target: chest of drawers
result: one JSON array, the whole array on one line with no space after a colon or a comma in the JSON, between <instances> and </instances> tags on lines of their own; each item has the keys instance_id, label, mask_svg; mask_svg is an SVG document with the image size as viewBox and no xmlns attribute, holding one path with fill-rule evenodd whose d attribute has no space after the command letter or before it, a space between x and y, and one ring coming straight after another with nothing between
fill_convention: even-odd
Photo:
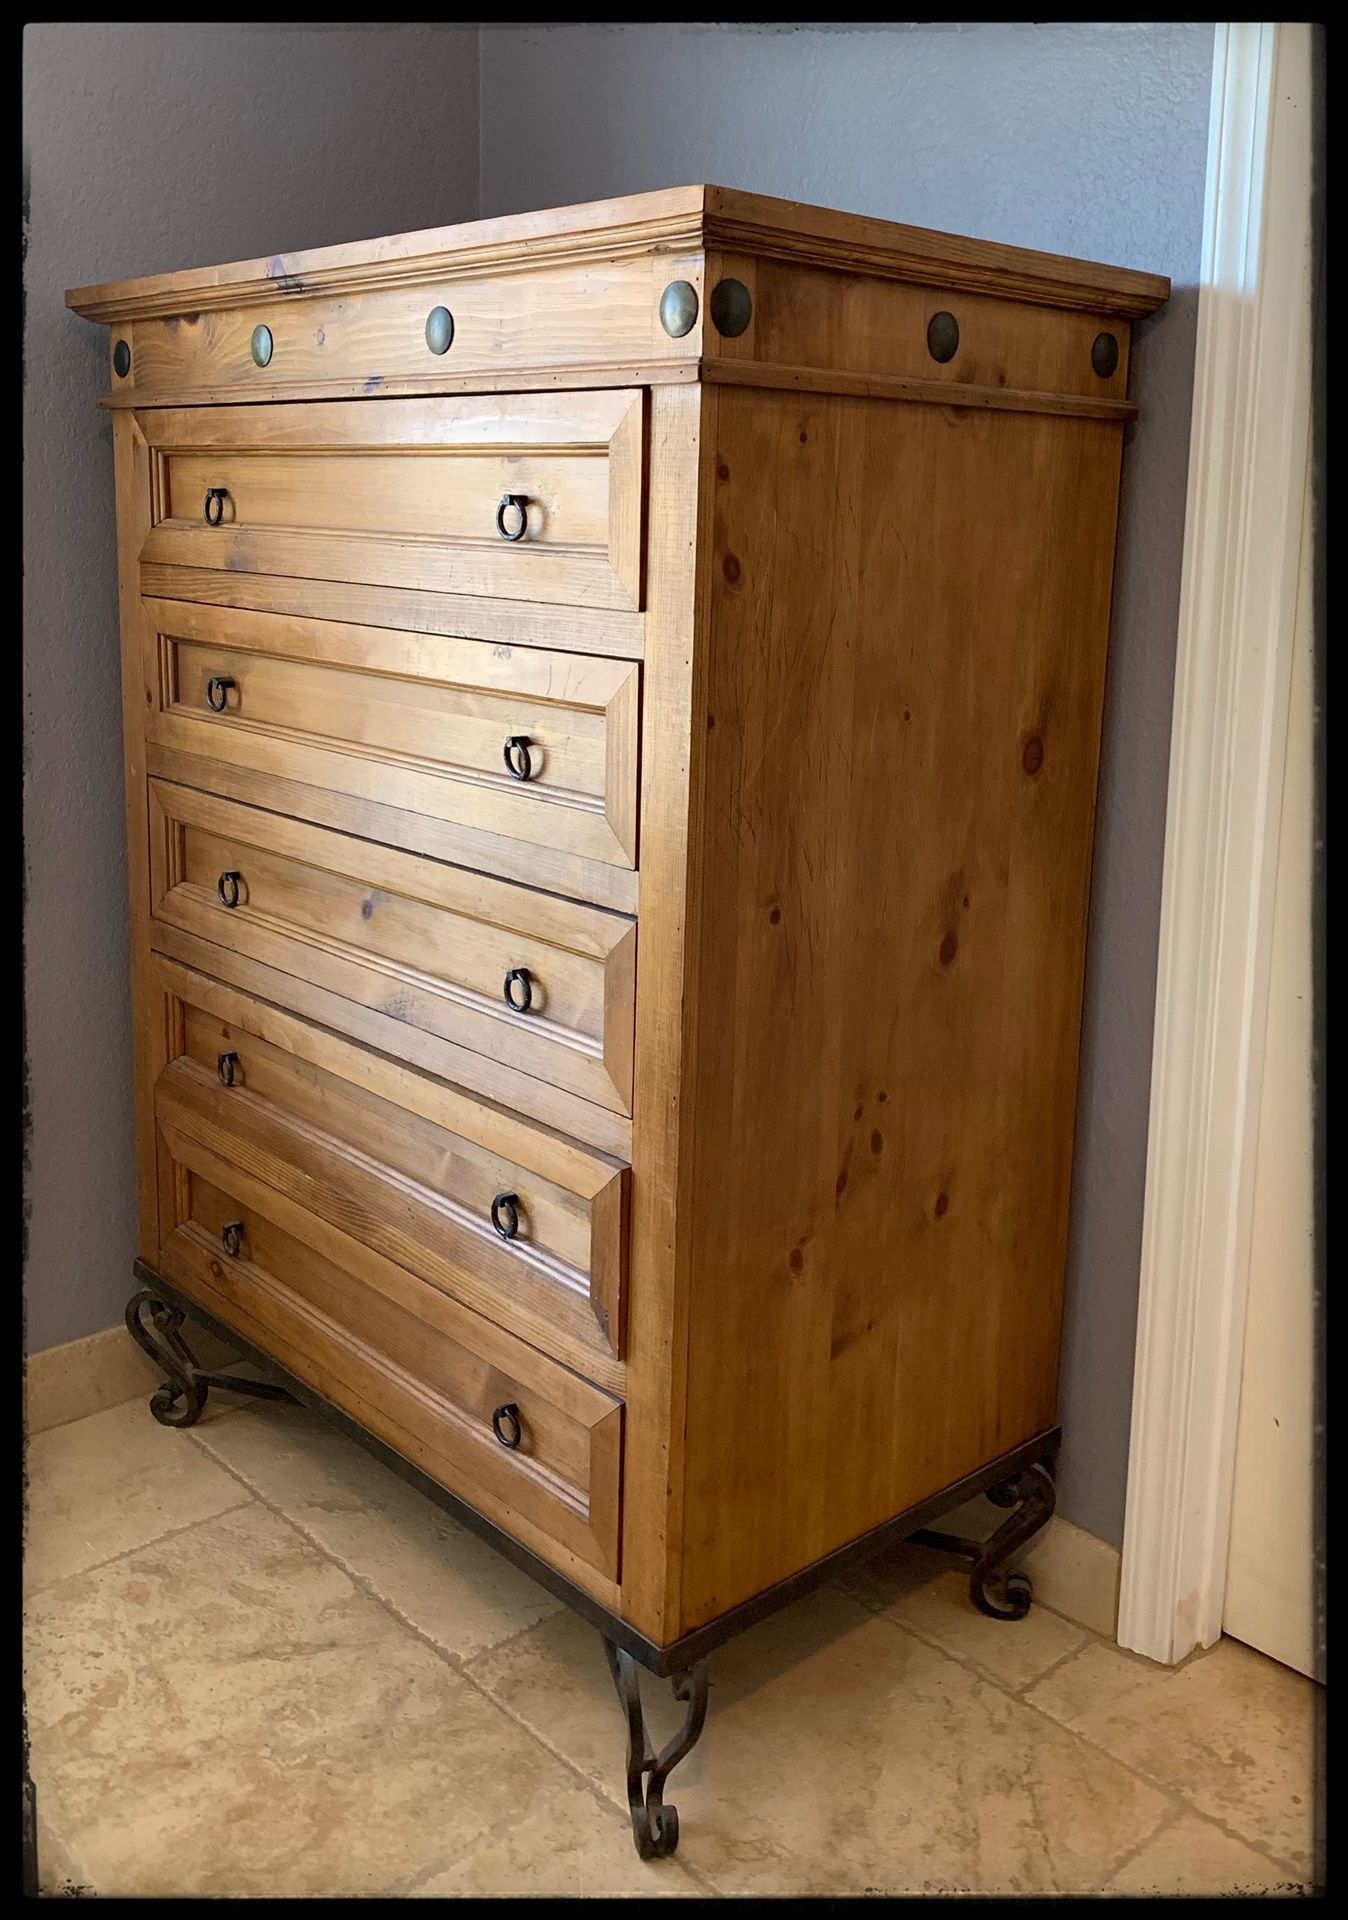
<instances>
[{"instance_id":1,"label":"chest of drawers","mask_svg":"<svg viewBox=\"0 0 1348 1920\"><path fill-rule=\"evenodd\" d=\"M671 1851L679 1832L664 1780L703 1727L707 1652L740 1626L886 1541L916 1532L967 1557L977 1604L1019 1618L1029 1589L1005 1564L1048 1516L1093 813L1132 322L1167 296L1158 278L701 186L72 292L70 305L110 328L135 997L140 1247L130 1329L165 1366L157 1417L190 1425L218 1378L192 1361L185 1315L221 1331L257 1363L254 1386L322 1409L599 1625L627 1717L634 1837L643 1854ZM657 1757L645 1745L637 1667L674 1677L689 1710L682 1734ZM946 1536L930 1523L981 1492L1006 1514L985 1544Z\"/></svg>"}]
</instances>

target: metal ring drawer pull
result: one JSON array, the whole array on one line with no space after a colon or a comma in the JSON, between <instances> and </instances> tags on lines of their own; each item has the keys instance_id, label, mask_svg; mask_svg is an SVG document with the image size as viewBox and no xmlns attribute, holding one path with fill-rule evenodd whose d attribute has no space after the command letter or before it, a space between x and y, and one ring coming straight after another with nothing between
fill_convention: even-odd
<instances>
[{"instance_id":1,"label":"metal ring drawer pull","mask_svg":"<svg viewBox=\"0 0 1348 1920\"><path fill-rule=\"evenodd\" d=\"M206 683L206 694L207 702L212 711L218 713L226 711L228 691L236 687L236 682L233 678L220 676L211 676Z\"/></svg>"},{"instance_id":2,"label":"metal ring drawer pull","mask_svg":"<svg viewBox=\"0 0 1348 1920\"><path fill-rule=\"evenodd\" d=\"M233 1221L225 1224L222 1228L222 1239L226 1252L232 1257L239 1257L246 1229L244 1221Z\"/></svg>"},{"instance_id":3,"label":"metal ring drawer pull","mask_svg":"<svg viewBox=\"0 0 1348 1920\"><path fill-rule=\"evenodd\" d=\"M517 1237L519 1229L518 1195L514 1193L499 1193L492 1199L490 1211L491 1222L498 1235L505 1240L512 1240Z\"/></svg>"},{"instance_id":4,"label":"metal ring drawer pull","mask_svg":"<svg viewBox=\"0 0 1348 1920\"><path fill-rule=\"evenodd\" d=\"M228 496L228 489L220 487L213 487L206 490L204 509L204 517L207 525L214 527L220 526L223 520L225 502Z\"/></svg>"},{"instance_id":5,"label":"metal ring drawer pull","mask_svg":"<svg viewBox=\"0 0 1348 1920\"><path fill-rule=\"evenodd\" d=\"M496 515L497 532L503 540L517 543L525 537L528 527L527 509L529 496L507 493L502 496ZM518 514L518 527L513 531L508 531L506 524L506 515L512 510Z\"/></svg>"},{"instance_id":6,"label":"metal ring drawer pull","mask_svg":"<svg viewBox=\"0 0 1348 1920\"><path fill-rule=\"evenodd\" d=\"M520 781L527 781L532 777L533 765L530 750L531 742L528 736L509 736L504 743L503 756L505 767L512 777Z\"/></svg>"},{"instance_id":7,"label":"metal ring drawer pull","mask_svg":"<svg viewBox=\"0 0 1348 1920\"><path fill-rule=\"evenodd\" d=\"M218 898L224 907L232 909L238 906L240 898L240 886L241 874L236 871L227 871L220 874L217 885Z\"/></svg>"},{"instance_id":8,"label":"metal ring drawer pull","mask_svg":"<svg viewBox=\"0 0 1348 1920\"><path fill-rule=\"evenodd\" d=\"M504 976L503 995L505 1002L512 1010L523 1013L529 1011L533 1001L533 985L531 973L527 968L512 968ZM522 990L522 998L516 999L513 990L516 986Z\"/></svg>"},{"instance_id":9,"label":"metal ring drawer pull","mask_svg":"<svg viewBox=\"0 0 1348 1920\"><path fill-rule=\"evenodd\" d=\"M492 1428L495 1436L502 1446L512 1450L519 1447L523 1435L518 1406L514 1403L506 1403L494 1409L491 1419Z\"/></svg>"},{"instance_id":10,"label":"metal ring drawer pull","mask_svg":"<svg viewBox=\"0 0 1348 1920\"><path fill-rule=\"evenodd\" d=\"M229 1051L218 1054L217 1068L218 1078L224 1087L233 1087L236 1083L236 1072L239 1062L238 1052Z\"/></svg>"}]
</instances>

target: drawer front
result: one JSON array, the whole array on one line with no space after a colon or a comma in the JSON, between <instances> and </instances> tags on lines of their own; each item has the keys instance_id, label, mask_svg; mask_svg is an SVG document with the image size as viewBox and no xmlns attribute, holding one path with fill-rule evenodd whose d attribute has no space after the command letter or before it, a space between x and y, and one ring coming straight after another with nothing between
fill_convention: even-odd
<instances>
[{"instance_id":1,"label":"drawer front","mask_svg":"<svg viewBox=\"0 0 1348 1920\"><path fill-rule=\"evenodd\" d=\"M641 606L644 393L621 391L155 410L137 416L154 458L156 510L141 559L156 563L633 611Z\"/></svg>"},{"instance_id":2,"label":"drawer front","mask_svg":"<svg viewBox=\"0 0 1348 1920\"><path fill-rule=\"evenodd\" d=\"M460 825L481 838L488 865L492 840L507 839L631 870L637 863L637 742L640 668L637 663L233 609L197 607L186 601L145 601L156 638L155 700L148 727L150 741L171 751L219 760L221 765Z\"/></svg>"},{"instance_id":3,"label":"drawer front","mask_svg":"<svg viewBox=\"0 0 1348 1920\"><path fill-rule=\"evenodd\" d=\"M160 960L154 978L164 998L169 1057L155 1088L159 1123L195 1137L386 1257L411 1268L463 1303L609 1387L621 1390L625 1332L628 1169L416 1074L219 982Z\"/></svg>"},{"instance_id":4,"label":"drawer front","mask_svg":"<svg viewBox=\"0 0 1348 1920\"><path fill-rule=\"evenodd\" d=\"M626 1117L631 1107L636 927L626 919L158 780L150 782L152 938L159 947L170 929L215 949L205 970L230 979L233 956L272 969L278 977L270 997L294 1006L308 984L357 1008L345 1024L378 1016L395 1031L410 1028L443 1051L443 1065L482 1090L509 1095L528 1110L537 1102L555 1111L539 1081Z\"/></svg>"},{"instance_id":5,"label":"drawer front","mask_svg":"<svg viewBox=\"0 0 1348 1920\"><path fill-rule=\"evenodd\" d=\"M170 1124L159 1129L157 1148L164 1234L158 1262L169 1279L447 1487L557 1563L616 1580L623 1404L348 1237Z\"/></svg>"}]
</instances>

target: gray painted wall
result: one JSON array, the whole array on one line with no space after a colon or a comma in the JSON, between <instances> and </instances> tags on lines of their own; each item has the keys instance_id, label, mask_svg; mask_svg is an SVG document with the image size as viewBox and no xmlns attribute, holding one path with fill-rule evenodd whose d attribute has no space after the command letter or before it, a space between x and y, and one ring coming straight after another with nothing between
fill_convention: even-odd
<instances>
[{"instance_id":1,"label":"gray painted wall","mask_svg":"<svg viewBox=\"0 0 1348 1920\"><path fill-rule=\"evenodd\" d=\"M25 154L29 190L25 360L25 827L28 886L26 925L26 1022L31 1120L26 1272L30 1352L116 1323L127 1297L135 1227L128 949L110 422L93 405L108 384L107 335L64 309L65 287L473 218L478 194L478 37L475 27L319 27L29 24L23 39Z\"/></svg>"},{"instance_id":2,"label":"gray painted wall","mask_svg":"<svg viewBox=\"0 0 1348 1920\"><path fill-rule=\"evenodd\" d=\"M1136 1308L1161 864L1211 61L1208 25L957 25L878 27L563 26L559 28L30 26L25 33L25 108L31 181L26 387L27 864L44 876L27 903L28 1052L33 1106L28 1346L38 1348L114 1323L125 1293L134 1214L110 434L91 404L106 382L103 335L62 310L64 286L703 179L1170 274L1177 287L1168 309L1139 331L1133 377L1144 418L1129 432L1096 855L1062 1396L1061 1510L1104 1538L1121 1539Z\"/></svg>"},{"instance_id":3,"label":"gray painted wall","mask_svg":"<svg viewBox=\"0 0 1348 1920\"><path fill-rule=\"evenodd\" d=\"M1169 274L1176 290L1167 310L1139 331L1133 385L1143 418L1129 429L1096 849L1061 1407L1066 1436L1060 1472L1060 1510L1079 1524L1116 1543L1122 1534L1138 1283L1165 800L1206 156L1212 29L1205 25L959 25L868 28L679 26L483 29L481 71L481 204L484 215L704 180Z\"/></svg>"}]
</instances>

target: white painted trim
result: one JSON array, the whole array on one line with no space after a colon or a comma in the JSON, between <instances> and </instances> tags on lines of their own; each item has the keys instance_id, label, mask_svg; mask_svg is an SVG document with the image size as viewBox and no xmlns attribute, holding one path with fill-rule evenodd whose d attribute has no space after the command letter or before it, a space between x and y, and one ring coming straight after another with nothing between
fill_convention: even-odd
<instances>
[{"instance_id":1,"label":"white painted trim","mask_svg":"<svg viewBox=\"0 0 1348 1920\"><path fill-rule=\"evenodd\" d=\"M1137 1347L1118 1642L1167 1664L1220 1636L1239 1395L1277 841L1310 417L1311 27L1296 23L1224 23L1217 25L1163 887Z\"/></svg>"}]
</instances>

